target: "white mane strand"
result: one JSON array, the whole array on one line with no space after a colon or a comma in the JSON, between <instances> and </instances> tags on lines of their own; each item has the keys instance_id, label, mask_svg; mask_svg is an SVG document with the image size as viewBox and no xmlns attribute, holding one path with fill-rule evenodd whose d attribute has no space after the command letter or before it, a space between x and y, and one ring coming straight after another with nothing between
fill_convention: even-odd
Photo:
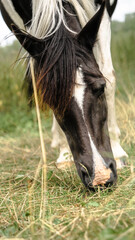
<instances>
[{"instance_id":1,"label":"white mane strand","mask_svg":"<svg viewBox=\"0 0 135 240\"><path fill-rule=\"evenodd\" d=\"M72 32L72 31L67 24L64 17L64 11L65 11L62 4L62 0L36 0L32 0L32 23L30 29L29 27L29 32L34 36L40 38L45 38L51 35L55 32L57 31L61 24L62 22L68 30ZM80 22L82 26L83 27L94 14L95 13L93 0L69 0L64 2L66 2L71 3L75 9Z\"/></svg>"},{"instance_id":2,"label":"white mane strand","mask_svg":"<svg viewBox=\"0 0 135 240\"><path fill-rule=\"evenodd\" d=\"M70 31L73 32L67 24L65 19L64 14L66 10L63 7L63 2L68 2L74 6L72 7L74 7L81 25L83 27L94 14L95 13L94 4L94 0L42 0L31 0L32 2L32 17L31 26L28 28L26 28L27 31L34 36L41 39L50 36L59 29L59 28L62 22L66 28ZM25 29L25 27L21 18L15 10L15 9L13 5L12 0L1 0L6 10L11 18L18 27L22 29Z\"/></svg>"}]
</instances>

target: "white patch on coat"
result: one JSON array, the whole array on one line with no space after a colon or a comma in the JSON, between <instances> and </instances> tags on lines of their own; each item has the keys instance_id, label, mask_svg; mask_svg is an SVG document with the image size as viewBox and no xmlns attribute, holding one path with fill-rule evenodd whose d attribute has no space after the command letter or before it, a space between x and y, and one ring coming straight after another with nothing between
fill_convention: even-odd
<instances>
[{"instance_id":1,"label":"white patch on coat","mask_svg":"<svg viewBox=\"0 0 135 240\"><path fill-rule=\"evenodd\" d=\"M99 66L100 70L104 76L108 79L110 80L108 81L113 81L114 77L113 72L113 66L112 62L110 44L111 46L111 36L110 19L107 10L105 9L104 15L99 29L97 41L94 46L94 55Z\"/></svg>"},{"instance_id":2,"label":"white patch on coat","mask_svg":"<svg viewBox=\"0 0 135 240\"><path fill-rule=\"evenodd\" d=\"M83 80L83 74L81 69L80 67L77 71L76 78L76 82L77 84L75 86L74 93L73 95L75 99L77 104L81 110L85 125L86 125L87 130L89 138L92 151L94 165L94 169L97 165L100 166L106 167L106 164L104 160L98 151L92 139L85 120L83 107L84 101L84 97L85 93L86 85Z\"/></svg>"},{"instance_id":3,"label":"white patch on coat","mask_svg":"<svg viewBox=\"0 0 135 240\"><path fill-rule=\"evenodd\" d=\"M58 160L57 158L57 163L70 162L74 161L73 160L73 157L69 148L61 148L60 154Z\"/></svg>"},{"instance_id":4,"label":"white patch on coat","mask_svg":"<svg viewBox=\"0 0 135 240\"><path fill-rule=\"evenodd\" d=\"M83 114L83 107L84 97L86 85L83 80L83 76L81 68L78 68L76 75L76 82L74 90L73 96L75 99L78 105L82 112Z\"/></svg>"},{"instance_id":5,"label":"white patch on coat","mask_svg":"<svg viewBox=\"0 0 135 240\"><path fill-rule=\"evenodd\" d=\"M21 18L18 14L14 8L14 7L11 0L1 0L2 3L5 9L9 15L10 17L13 21L19 28L24 29L24 25L22 20Z\"/></svg>"},{"instance_id":6,"label":"white patch on coat","mask_svg":"<svg viewBox=\"0 0 135 240\"><path fill-rule=\"evenodd\" d=\"M105 91L108 108L108 127L111 139L111 145L115 160L124 158L128 156L125 151L124 151L120 145L119 134L120 136L120 131L117 124L115 110L115 83L116 81L114 71L111 54L111 47L110 49L111 43L111 32L110 19L106 9L99 29L98 37L98 41L95 43L94 50L94 54L100 70L107 80L106 81L106 87ZM112 5L114 1L111 1Z\"/></svg>"},{"instance_id":7,"label":"white patch on coat","mask_svg":"<svg viewBox=\"0 0 135 240\"><path fill-rule=\"evenodd\" d=\"M95 169L97 165L99 167L100 165L102 169L102 166L107 168L107 166L104 160L98 151L90 135L90 134L89 132L89 137L92 150L94 165Z\"/></svg>"},{"instance_id":8,"label":"white patch on coat","mask_svg":"<svg viewBox=\"0 0 135 240\"><path fill-rule=\"evenodd\" d=\"M113 154L115 158L115 159L124 158L124 157L127 158L128 156L126 152L125 152L117 141L112 140L111 143Z\"/></svg>"}]
</instances>

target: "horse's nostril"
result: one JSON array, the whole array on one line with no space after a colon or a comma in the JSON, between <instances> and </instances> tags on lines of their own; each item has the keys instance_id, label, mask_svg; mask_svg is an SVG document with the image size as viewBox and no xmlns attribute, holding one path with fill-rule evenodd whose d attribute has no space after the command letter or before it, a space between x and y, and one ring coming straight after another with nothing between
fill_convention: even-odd
<instances>
[{"instance_id":1,"label":"horse's nostril","mask_svg":"<svg viewBox=\"0 0 135 240\"><path fill-rule=\"evenodd\" d=\"M109 164L109 168L113 171L115 168L115 163L114 162L110 162Z\"/></svg>"},{"instance_id":2,"label":"horse's nostril","mask_svg":"<svg viewBox=\"0 0 135 240\"><path fill-rule=\"evenodd\" d=\"M109 166L108 166L111 170L115 178L116 176L117 178L116 166L116 162L113 160L112 160L109 162Z\"/></svg>"},{"instance_id":3,"label":"horse's nostril","mask_svg":"<svg viewBox=\"0 0 135 240\"><path fill-rule=\"evenodd\" d=\"M107 187L111 186L116 183L116 178L113 173L113 171L110 175L110 179L105 183L106 188Z\"/></svg>"},{"instance_id":4,"label":"horse's nostril","mask_svg":"<svg viewBox=\"0 0 135 240\"><path fill-rule=\"evenodd\" d=\"M111 170L110 178L105 184L106 187L111 186L116 183L117 178L116 165L115 161L113 160L111 160L108 165L108 166Z\"/></svg>"}]
</instances>

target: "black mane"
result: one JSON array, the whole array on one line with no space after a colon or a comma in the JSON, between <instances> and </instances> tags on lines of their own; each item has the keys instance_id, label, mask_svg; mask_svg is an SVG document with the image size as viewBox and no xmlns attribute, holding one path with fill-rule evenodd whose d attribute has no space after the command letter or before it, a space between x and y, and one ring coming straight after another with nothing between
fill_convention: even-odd
<instances>
[{"instance_id":1,"label":"black mane","mask_svg":"<svg viewBox=\"0 0 135 240\"><path fill-rule=\"evenodd\" d=\"M46 103L54 110L63 113L70 101L73 91L73 86L74 88L78 59L77 61L76 51L80 55L80 59L82 57L80 52L75 50L79 47L75 46L75 36L66 30L66 28L62 25L55 34L54 32L53 36L46 41L45 46L44 52L39 56L38 65L35 61L35 73L37 77L37 87L40 98L40 107L44 109ZM65 10L65 19L71 29L78 32L81 30L81 27L75 11L74 7L68 2L63 1L63 6ZM29 101L30 107L32 103L33 89L30 71L28 68L24 82L24 87L27 93L27 97Z\"/></svg>"},{"instance_id":2,"label":"black mane","mask_svg":"<svg viewBox=\"0 0 135 240\"><path fill-rule=\"evenodd\" d=\"M37 82L37 88L40 100L40 105L43 109L46 102L54 111L63 114L70 101L73 94L73 91L76 79L76 73L77 69L83 61L86 65L88 59L90 58L89 54L79 45L74 35L67 30L62 24L60 27L49 40L45 41L45 47L44 51L41 56L38 56L35 66L35 71Z\"/></svg>"},{"instance_id":3,"label":"black mane","mask_svg":"<svg viewBox=\"0 0 135 240\"><path fill-rule=\"evenodd\" d=\"M62 23L58 30L50 37L45 39L44 49L42 53L38 54L38 52L35 57L35 73L36 77L38 94L40 102L40 107L44 109L46 104L47 104L52 108L54 112L62 116L68 106L73 95L73 90L75 85L77 68L78 68L82 65L87 65L88 61L92 63L88 68L93 76L97 74L92 72L95 70L96 72L97 65L96 68L93 64L93 53L92 56L89 49L89 51L80 45L77 39L77 33L76 35L71 32L67 30ZM75 14L75 10L71 4L66 3L62 6L68 11L68 14L65 10L65 18L68 25L69 23L71 30L79 32L81 29L81 27L78 19ZM28 88L28 96L31 101L33 92L31 77L26 76L26 81ZM94 84L93 83L92 79L90 84ZM95 82L96 77L93 81Z\"/></svg>"}]
</instances>

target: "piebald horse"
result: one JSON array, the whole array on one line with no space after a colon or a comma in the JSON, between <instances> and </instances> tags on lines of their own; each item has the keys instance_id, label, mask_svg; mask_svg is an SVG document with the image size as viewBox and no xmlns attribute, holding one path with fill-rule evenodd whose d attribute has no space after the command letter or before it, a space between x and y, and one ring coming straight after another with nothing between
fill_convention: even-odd
<instances>
[{"instance_id":1,"label":"piebald horse","mask_svg":"<svg viewBox=\"0 0 135 240\"><path fill-rule=\"evenodd\" d=\"M85 186L90 188L94 186L101 185L107 186L115 183L117 178L116 163L114 158L121 158L127 155L117 142L119 133L115 118L114 99L114 92L115 78L111 59L110 48L110 18L115 8L116 2L115 0L111 6L110 1L79 0L25 0L21 1L15 0L1 0L0 3L1 12L6 23L13 32L23 47L34 61L34 66L37 89L41 107L48 104L53 111L55 116L53 126L53 139L52 146L60 145L61 151L60 156L57 162L60 166L70 161L70 158L65 158L65 153L70 155L70 149L79 175ZM29 83L30 96L32 93L32 88L31 75L27 79ZM108 129L108 125L110 130L116 138L110 140ZM114 148L121 150L117 157ZM108 115L107 112L107 103L111 100L112 107L108 104Z\"/></svg>"},{"instance_id":2,"label":"piebald horse","mask_svg":"<svg viewBox=\"0 0 135 240\"><path fill-rule=\"evenodd\" d=\"M120 130L117 124L115 110L115 88L116 82L115 73L112 62L110 46L111 46L111 26L110 28L111 21L110 21L117 4L117 0L107 0L106 3L107 8L104 14L98 33L98 38L97 36L98 41L94 45L93 52L97 62L100 70L106 79L106 85L105 92L108 109L108 126L112 149L115 160L116 160L117 168L123 168L125 164L126 159L128 156L126 152L122 148L120 145ZM53 135L52 144L53 148L60 146L60 154L57 160L57 165L61 168L66 167L64 166L72 163L73 159L68 146L65 135L59 126L54 115L52 130ZM95 7L93 8L95 13L103 1L101 0L94 0ZM90 19L92 16L89 15ZM91 0L91 4L93 1Z\"/></svg>"}]
</instances>

